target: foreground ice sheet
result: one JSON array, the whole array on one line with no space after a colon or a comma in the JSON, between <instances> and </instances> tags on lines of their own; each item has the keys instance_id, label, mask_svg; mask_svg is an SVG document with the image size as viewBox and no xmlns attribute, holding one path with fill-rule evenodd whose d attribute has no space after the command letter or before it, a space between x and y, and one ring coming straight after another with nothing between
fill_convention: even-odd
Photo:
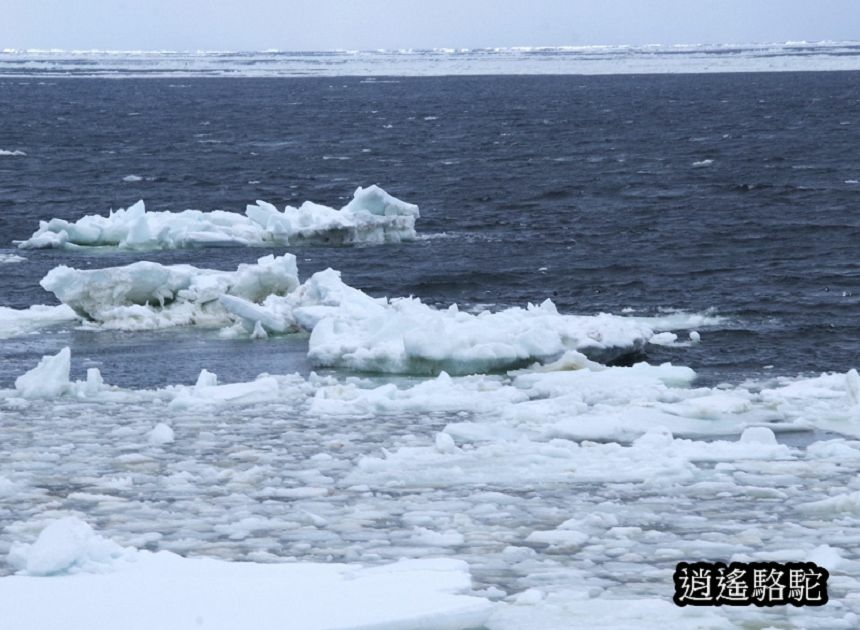
<instances>
[{"instance_id":1,"label":"foreground ice sheet","mask_svg":"<svg viewBox=\"0 0 860 630\"><path fill-rule=\"evenodd\" d=\"M60 219L41 221L39 229L28 239L18 243L21 248L82 247L113 247L131 249L169 249L197 246L245 246L278 245L309 241L333 244L399 242L416 238L415 221L419 216L418 206L396 199L374 184L367 188L358 187L349 203L339 210L307 201L298 208L288 206L282 213L270 204L261 200L247 207L245 215L224 211L204 212L196 210L177 212L147 212L143 200L105 216L87 215L73 223Z\"/></svg>"},{"instance_id":2,"label":"foreground ice sheet","mask_svg":"<svg viewBox=\"0 0 860 630\"><path fill-rule=\"evenodd\" d=\"M455 629L479 627L487 619L492 604L483 598L460 594L471 589L468 567L464 561L440 559L403 561L370 568L341 564L284 563L267 565L206 559L185 559L167 551L155 553L122 547L96 534L86 523L73 517L50 522L33 545L16 545L10 554L10 562L22 571L19 576L0 578L0 600L4 601L3 627L18 630L121 628L128 630L181 630L194 627L230 630L239 628L268 629L424 628Z\"/></svg>"},{"instance_id":3,"label":"foreground ice sheet","mask_svg":"<svg viewBox=\"0 0 860 630\"><path fill-rule=\"evenodd\" d=\"M573 353L551 364L502 375L400 379L399 384L366 379L266 374L251 382L222 384L204 369L195 384L132 391L109 386L92 369L82 381L73 356L67 375L65 351L43 360L15 390L0 391L0 522L0 554L10 559L0 572L61 573L110 570L114 573L53 578L0 578L0 598L24 601L15 588L34 589L30 596L64 601L66 584L113 596L146 567L191 579L185 567L204 567L215 577L225 565L210 559L264 563L315 562L387 565L405 558L467 561L478 595L496 601L483 626L491 630L569 628L856 628L860 620L860 562L856 542L860 533L860 441L860 376L855 372L710 388L694 387L694 371L677 365L605 367ZM830 570L830 603L822 609L676 609L669 601L675 562L703 558L714 560L813 560ZM96 524L117 544L106 544L81 525L50 531L42 545L22 547L54 519L72 515ZM126 547L210 558L155 566L156 552L128 562ZM27 397L29 382L55 388ZM265 568L248 564L249 582ZM812 430L834 432L814 442ZM422 627L409 621L393 627Z\"/></svg>"}]
</instances>

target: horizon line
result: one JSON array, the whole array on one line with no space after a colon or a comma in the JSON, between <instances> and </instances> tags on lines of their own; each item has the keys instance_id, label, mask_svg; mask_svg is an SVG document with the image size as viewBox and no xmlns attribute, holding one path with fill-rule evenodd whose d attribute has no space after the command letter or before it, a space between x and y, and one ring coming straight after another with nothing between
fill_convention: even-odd
<instances>
[{"instance_id":1,"label":"horizon line","mask_svg":"<svg viewBox=\"0 0 860 630\"><path fill-rule=\"evenodd\" d=\"M685 48L768 47L779 46L783 47L806 46L833 47L848 45L860 45L860 40L786 40L779 41L721 42L622 44L582 44L455 47L451 46L384 48L305 48L225 49L127 49L101 48L22 48L8 47L0 48L0 54L188 54L274 54L305 53L352 54L373 53L377 54L398 53L432 52L450 54L477 52L500 52L581 51L599 49L633 50L663 48Z\"/></svg>"}]
</instances>

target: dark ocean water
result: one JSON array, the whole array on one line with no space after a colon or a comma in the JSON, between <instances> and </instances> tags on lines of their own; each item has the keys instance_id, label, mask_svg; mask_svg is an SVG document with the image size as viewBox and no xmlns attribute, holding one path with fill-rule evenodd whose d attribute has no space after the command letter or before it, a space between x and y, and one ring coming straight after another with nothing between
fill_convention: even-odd
<instances>
[{"instance_id":1,"label":"dark ocean water","mask_svg":"<svg viewBox=\"0 0 860 630\"><path fill-rule=\"evenodd\" d=\"M653 314L667 308L726 315L726 324L702 331L702 343L692 348L652 348L647 360L689 364L711 382L772 374L794 374L854 368L860 348L860 183L860 74L851 72L777 74L400 78L370 83L359 78L0 80L0 149L24 151L27 155L0 157L0 251L12 252L11 240L29 237L42 219L100 214L143 198L150 209L242 210L257 198L283 206L308 199L340 207L358 185L376 184L421 208L419 242L378 247L295 247L301 277L329 266L342 270L346 282L376 295L415 295L432 303L516 305L552 298L561 311ZM246 380L263 371L282 373L306 368L302 339L273 339L264 344L219 339L214 331L177 330L151 333L99 333L64 330L0 341L0 388L44 354L71 343L76 368L98 364L109 383L144 386L192 381L202 366L217 372L224 381ZM133 253L22 252L27 262L0 266L0 305L22 308L55 301L37 282L54 265L111 266L143 258L229 270L266 254L269 250L236 248ZM131 173L145 180L124 182Z\"/></svg>"}]
</instances>

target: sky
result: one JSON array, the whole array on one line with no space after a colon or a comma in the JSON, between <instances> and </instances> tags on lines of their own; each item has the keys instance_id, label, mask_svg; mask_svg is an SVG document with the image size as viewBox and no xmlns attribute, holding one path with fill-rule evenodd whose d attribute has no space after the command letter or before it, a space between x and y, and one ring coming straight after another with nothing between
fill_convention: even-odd
<instances>
[{"instance_id":1,"label":"sky","mask_svg":"<svg viewBox=\"0 0 860 630\"><path fill-rule=\"evenodd\" d=\"M839 40L860 40L860 0L0 0L0 48L42 48L143 50L305 50L449 47L466 48L548 45L726 43Z\"/></svg>"}]
</instances>

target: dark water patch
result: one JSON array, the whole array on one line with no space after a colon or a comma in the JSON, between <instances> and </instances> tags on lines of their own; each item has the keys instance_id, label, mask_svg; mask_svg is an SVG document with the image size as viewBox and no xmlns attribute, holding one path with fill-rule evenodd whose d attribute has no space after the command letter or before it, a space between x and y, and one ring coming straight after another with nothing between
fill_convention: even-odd
<instances>
[{"instance_id":1,"label":"dark water patch","mask_svg":"<svg viewBox=\"0 0 860 630\"><path fill-rule=\"evenodd\" d=\"M860 336L854 325L860 292L856 244L860 226L854 213L860 189L843 183L860 178L855 156L860 126L839 124L854 119L860 91L857 72L661 76L401 78L397 83L364 83L358 78L324 79L187 79L187 89L173 90L173 80L75 80L34 88L10 82L0 84L0 148L23 150L27 156L0 158L0 237L6 243L29 236L43 219L105 212L144 198L151 209L242 210L259 198L281 206L311 200L340 207L358 185L379 183L391 193L421 206L420 232L448 235L409 244L354 248L303 245L276 249L199 249L176 252L25 252L27 262L1 267L0 304L19 308L55 300L38 286L39 279L58 263L85 268L126 264L140 258L228 270L270 253L295 252L302 278L329 266L341 270L346 281L375 295L414 295L435 304L523 304L552 298L564 313L620 312L628 306L645 315L666 307L698 312L713 308L746 327L703 331L703 344L683 349L649 351L649 361L671 355L671 360L736 379L767 364L784 374L847 368L855 364ZM227 369L244 379L257 375L259 351L274 341L230 348L238 359ZM173 344L160 344L170 366L196 374L207 355ZM101 344L95 334L73 336L75 356ZM215 363L223 340L209 336ZM17 352L3 340L3 360ZM139 182L122 181L131 174L145 178ZM157 334L140 343L160 343Z\"/></svg>"}]
</instances>

